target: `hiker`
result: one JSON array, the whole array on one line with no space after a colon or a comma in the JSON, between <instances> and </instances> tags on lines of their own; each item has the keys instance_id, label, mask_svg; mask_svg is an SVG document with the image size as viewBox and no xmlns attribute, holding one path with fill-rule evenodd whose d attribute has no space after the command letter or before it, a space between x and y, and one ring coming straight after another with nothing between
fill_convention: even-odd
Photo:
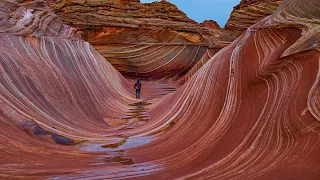
<instances>
[{"instance_id":1,"label":"hiker","mask_svg":"<svg viewBox=\"0 0 320 180\"><path fill-rule=\"evenodd\" d=\"M140 99L140 94L142 85L140 80L136 80L138 81L134 84L134 89L136 89L136 98L139 99Z\"/></svg>"}]
</instances>

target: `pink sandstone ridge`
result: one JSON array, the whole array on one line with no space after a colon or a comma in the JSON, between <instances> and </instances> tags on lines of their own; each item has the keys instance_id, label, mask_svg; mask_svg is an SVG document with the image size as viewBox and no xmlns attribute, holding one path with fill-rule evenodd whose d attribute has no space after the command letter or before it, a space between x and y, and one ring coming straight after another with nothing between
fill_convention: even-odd
<instances>
[{"instance_id":1,"label":"pink sandstone ridge","mask_svg":"<svg viewBox=\"0 0 320 180\"><path fill-rule=\"evenodd\" d=\"M53 3L49 2L50 6L62 19L64 23L76 28L86 42L87 41L115 67L119 71L127 77L133 77L159 79L165 78L178 79L184 75L199 61L206 51L208 47L214 44L218 35L222 31L214 21L209 21L199 24L189 18L173 4L165 1L143 4L138 1L120 0L102 1L90 0L84 1L70 0Z\"/></svg>"},{"instance_id":2,"label":"pink sandstone ridge","mask_svg":"<svg viewBox=\"0 0 320 180\"><path fill-rule=\"evenodd\" d=\"M320 176L320 87L319 83L320 33L320 5L317 0L284 0L274 13L247 28L241 35L216 53L212 44L203 53L199 59L184 76L173 71L162 76L167 78L154 82L143 80L142 99L135 99L133 89L133 80L125 77L94 48L91 44L78 35L74 28L63 24L61 18L48 9L42 1L0 0L0 152L0 179L7 179L149 179L236 180L262 180L277 179L286 180L299 179L318 180ZM98 51L105 51L112 57L140 57L139 49L149 48L147 44L139 44L144 38L137 35L131 37L135 44L124 46L118 37L115 45L107 45ZM92 6L107 4L116 9L123 6L115 6L117 1L80 1L72 2L82 8L92 8L80 4L91 2ZM182 36L173 36L171 31L158 31L167 33L166 42L186 43L186 39L194 39L181 32ZM130 35L143 32L149 34L146 29L135 31L122 27L126 33L118 34L119 29L114 28L115 36L122 37L124 41L130 41ZM126 72L148 63L157 69L163 66L162 58L141 63L136 67L128 66ZM206 37L199 42L189 41L185 48L202 47L199 43L208 43ZM152 49L157 33L151 31L152 38L148 34L145 40ZM168 58L162 47L158 47L160 52L151 56ZM181 45L165 45L168 51L176 51ZM196 53L185 52L182 59L191 59ZM163 71L151 69L150 77L155 77ZM181 75L178 82L171 83L170 78L174 79L177 75ZM57 6L56 2L51 1L48 5ZM91 37L98 42L97 34ZM138 1L127 1L129 5Z\"/></svg>"},{"instance_id":3,"label":"pink sandstone ridge","mask_svg":"<svg viewBox=\"0 0 320 180\"><path fill-rule=\"evenodd\" d=\"M282 0L269 0L265 1L257 0L242 0L238 5L234 7L229 19L223 29L220 29L220 33L216 33L217 38L213 40L214 43L208 48L207 52L195 66L186 74L181 78L177 84L181 85L207 62L212 56L235 40L238 37L248 28L253 25L257 23L266 17L274 13L279 5L281 4ZM213 29L218 29L216 22L212 21L205 21L200 25Z\"/></svg>"},{"instance_id":4,"label":"pink sandstone ridge","mask_svg":"<svg viewBox=\"0 0 320 180\"><path fill-rule=\"evenodd\" d=\"M235 6L231 14L229 19L226 24L220 37L221 40L228 41L232 42L234 40L239 36L249 27L255 24L263 19L268 16L274 13L279 5L281 4L282 0L243 0L236 6Z\"/></svg>"}]
</instances>

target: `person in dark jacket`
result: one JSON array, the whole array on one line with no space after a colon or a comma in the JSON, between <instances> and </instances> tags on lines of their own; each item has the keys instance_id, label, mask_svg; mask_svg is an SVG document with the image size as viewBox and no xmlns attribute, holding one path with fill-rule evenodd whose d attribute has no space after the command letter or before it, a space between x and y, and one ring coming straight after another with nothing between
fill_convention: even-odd
<instances>
[{"instance_id":1,"label":"person in dark jacket","mask_svg":"<svg viewBox=\"0 0 320 180\"><path fill-rule=\"evenodd\" d=\"M142 85L140 80L136 80L138 81L134 84L134 89L136 89L136 98L139 99L140 99L140 94Z\"/></svg>"}]
</instances>

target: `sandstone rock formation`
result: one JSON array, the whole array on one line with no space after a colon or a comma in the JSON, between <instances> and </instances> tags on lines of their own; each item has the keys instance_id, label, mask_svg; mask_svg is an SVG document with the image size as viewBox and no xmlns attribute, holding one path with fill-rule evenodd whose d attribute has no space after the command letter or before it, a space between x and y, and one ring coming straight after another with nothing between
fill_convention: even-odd
<instances>
[{"instance_id":1,"label":"sandstone rock formation","mask_svg":"<svg viewBox=\"0 0 320 180\"><path fill-rule=\"evenodd\" d=\"M200 26L205 27L206 27L210 30L216 30L221 31L221 27L217 24L218 23L212 20L205 20L204 22L200 23Z\"/></svg>"},{"instance_id":2,"label":"sandstone rock formation","mask_svg":"<svg viewBox=\"0 0 320 180\"><path fill-rule=\"evenodd\" d=\"M171 77L171 78L183 76L200 60L209 45L202 43L193 43L183 36L189 36L188 38L192 39L193 37L183 33L174 33L164 30L159 30L137 29L139 30L123 28L104 28L105 34L97 35L89 37L89 41L96 49L100 53L119 71L126 76L131 77L148 78L157 79Z\"/></svg>"},{"instance_id":3,"label":"sandstone rock formation","mask_svg":"<svg viewBox=\"0 0 320 180\"><path fill-rule=\"evenodd\" d=\"M0 6L2 7L0 17L0 33L4 33L18 35L43 36L48 36L64 38L69 39L80 40L81 36L77 33L75 29L65 25L63 25L61 20L58 16L54 14L45 6L44 2L39 1L35 2L28 2L21 6L13 2L8 8L9 1L0 1Z\"/></svg>"},{"instance_id":4,"label":"sandstone rock formation","mask_svg":"<svg viewBox=\"0 0 320 180\"><path fill-rule=\"evenodd\" d=\"M217 179L221 180L302 179L318 180L320 176L320 152L319 65L320 50L319 11L320 5L317 0L284 0L275 13L250 27L235 41L213 56L198 70L189 74L187 79L176 91L158 98L153 97L137 100L133 98L132 82L126 79L117 71L88 43L78 38L69 26L61 30L56 27L64 27L59 19L37 2L2 0L1 9L1 25L0 42L0 154L0 177L4 179L153 179ZM163 88L169 88L143 81L143 93L151 95ZM128 56L136 56L135 51L127 50ZM209 57L214 48L203 52ZM49 12L45 16L41 16L41 11ZM16 20L12 19L14 14L19 14ZM33 18L25 23L25 17ZM45 25L46 19L53 23ZM48 31L47 26L56 31ZM131 39L124 36L125 41ZM74 34L66 36L62 34Z\"/></svg>"},{"instance_id":5,"label":"sandstone rock formation","mask_svg":"<svg viewBox=\"0 0 320 180\"><path fill-rule=\"evenodd\" d=\"M197 64L182 78L176 83L181 86L187 80L198 70L215 54L228 45L243 33L251 26L257 23L268 16L274 13L282 1L283 0L270 0L266 1L256 0L242 0L233 10L228 21L223 29L220 29L221 32L215 34L219 37L212 40L212 44L208 50L209 53L205 54ZM204 21L201 25L209 28L210 29L219 29L217 24L213 21Z\"/></svg>"},{"instance_id":6,"label":"sandstone rock formation","mask_svg":"<svg viewBox=\"0 0 320 180\"><path fill-rule=\"evenodd\" d=\"M209 53L205 54L201 59L184 77L179 79L177 83L178 85L182 85L187 80L198 70L215 54L228 45L243 33L246 29L255 24L261 20L274 13L276 9L280 4L283 0L270 0L266 1L256 0L242 0L239 5L235 6L226 25L222 30L215 21L205 21L199 25L206 27L210 29L215 29L221 31L216 33L215 33L217 38L212 39L211 43L213 42L208 50Z\"/></svg>"},{"instance_id":7,"label":"sandstone rock formation","mask_svg":"<svg viewBox=\"0 0 320 180\"><path fill-rule=\"evenodd\" d=\"M133 150L129 156L144 156L143 161L162 162L166 166L157 173L149 175L148 179L155 179L159 177L165 177L185 179L312 179L318 179L320 175L319 170L320 166L319 158L320 128L319 107L317 103L319 99L319 59L320 55L319 46L319 24L320 14L316 10L320 8L316 0L289 0L284 2L275 13L251 27L235 41L214 56L175 93L168 96L151 107L152 117L161 119L162 126L155 125L150 127L149 132L143 135L160 133L158 139L151 143Z\"/></svg>"},{"instance_id":8,"label":"sandstone rock formation","mask_svg":"<svg viewBox=\"0 0 320 180\"><path fill-rule=\"evenodd\" d=\"M200 25L190 19L174 5L165 1L142 4L138 1L118 0L104 1L86 0L88 1L69 0L67 1L57 1L57 3L49 3L54 11L60 15L64 23L76 28L85 40L94 46L96 50L100 53L118 70L124 75L130 77L148 78L157 79L171 77L180 78L194 66L200 59L208 47L214 44L218 35L221 30L214 21L208 21Z\"/></svg>"},{"instance_id":9,"label":"sandstone rock formation","mask_svg":"<svg viewBox=\"0 0 320 180\"><path fill-rule=\"evenodd\" d=\"M71 146L90 139L99 139L113 129L104 122L104 118L110 119L120 116L129 108L128 102L132 101L133 93L128 92L129 84L109 63L75 32L73 28L62 24L60 18L54 14L39 1L0 1L0 8L0 108L0 121L1 125L0 152L1 159L0 168L0 179L15 179L19 178L42 179L69 172L81 171L89 168L90 164L94 162L95 156L80 151L79 147Z\"/></svg>"},{"instance_id":10,"label":"sandstone rock formation","mask_svg":"<svg viewBox=\"0 0 320 180\"><path fill-rule=\"evenodd\" d=\"M263 19L264 18L274 13L277 7L281 4L282 0L262 0L264 1L258 0L242 0L239 5L235 6L231 14L229 19L226 24L220 38L221 40L228 41L232 42L235 38L241 35L247 28Z\"/></svg>"},{"instance_id":11,"label":"sandstone rock formation","mask_svg":"<svg viewBox=\"0 0 320 180\"><path fill-rule=\"evenodd\" d=\"M190 19L174 5L165 1L141 4L139 1L123 0L111 0L107 1L87 0L80 1L76 0L68 0L66 1L58 1L52 8L55 12L61 16L64 22L78 28L80 32L85 33L93 28L106 27L118 27L141 28L150 28L171 29L177 31L192 32L197 34L202 33L204 34L209 32L207 28L202 28L197 23Z\"/></svg>"}]
</instances>

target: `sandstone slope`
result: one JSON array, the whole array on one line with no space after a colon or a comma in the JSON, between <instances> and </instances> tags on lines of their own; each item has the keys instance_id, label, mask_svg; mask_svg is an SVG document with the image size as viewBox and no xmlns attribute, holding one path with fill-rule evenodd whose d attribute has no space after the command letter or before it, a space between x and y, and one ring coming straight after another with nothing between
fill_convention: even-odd
<instances>
[{"instance_id":1,"label":"sandstone slope","mask_svg":"<svg viewBox=\"0 0 320 180\"><path fill-rule=\"evenodd\" d=\"M156 123L144 129L144 135L156 134L157 140L147 145L131 150L130 156L143 156L141 162L160 162L164 164L164 168L146 178L153 179L164 177L184 179L291 179L319 179L320 133L319 88L319 62L320 52L319 23L320 15L318 10L320 6L317 0L285 0L275 13L249 28L239 38L213 57L176 92L153 104L150 111Z\"/></svg>"},{"instance_id":2,"label":"sandstone slope","mask_svg":"<svg viewBox=\"0 0 320 180\"><path fill-rule=\"evenodd\" d=\"M238 39L216 54L195 73L175 92L160 98L135 100L130 92L131 84L85 41L51 35L45 36L28 30L26 34L15 34L29 28L32 23L24 24L19 20L24 18L27 13L34 9L31 22L38 22L34 27L42 27L45 19L52 16L36 16L44 7L35 2L23 1L2 1L1 15L20 10L23 6L27 9L12 25L11 14L1 22L3 26L15 28L0 32L0 132L1 178L6 179L147 179L215 179L219 180L304 179L317 180L320 176L320 157L319 60L320 55L319 38L319 5L317 0L284 0L276 12L247 29ZM135 119L140 120L135 124L129 122ZM206 55L211 56L210 51L205 51ZM63 26L57 23L58 28Z\"/></svg>"},{"instance_id":3,"label":"sandstone slope","mask_svg":"<svg viewBox=\"0 0 320 180\"><path fill-rule=\"evenodd\" d=\"M114 129L106 123L105 119L119 118L130 107L127 103L135 101L128 90L132 86L88 43L82 40L73 28L62 24L60 18L54 14L39 1L0 1L0 8L0 95L0 154L1 158L0 169L0 179L17 179L21 178L36 179L42 179L70 172L82 171L90 169L90 164L94 163L96 155L84 152L74 145L91 139L93 141L105 140L107 135Z\"/></svg>"},{"instance_id":4,"label":"sandstone slope","mask_svg":"<svg viewBox=\"0 0 320 180\"><path fill-rule=\"evenodd\" d=\"M228 45L232 42L243 33L251 26L257 23L261 20L274 13L276 9L280 4L283 0L269 0L265 1L257 0L242 0L238 5L234 7L229 19L225 26L218 35L219 36L217 39L213 40L214 44L208 49L209 53L203 56L201 60L182 78L180 78L177 84L181 85L193 75L198 70L215 54ZM211 27L216 28L215 23L210 21L205 21L202 25L210 28ZM211 54L210 57L206 55Z\"/></svg>"},{"instance_id":5,"label":"sandstone slope","mask_svg":"<svg viewBox=\"0 0 320 180\"><path fill-rule=\"evenodd\" d=\"M231 14L229 19L226 24L220 37L221 40L226 41L232 42L235 38L239 36L249 27L253 25L261 20L266 17L274 13L279 5L281 4L282 0L243 0L236 6L235 6Z\"/></svg>"},{"instance_id":6,"label":"sandstone slope","mask_svg":"<svg viewBox=\"0 0 320 180\"><path fill-rule=\"evenodd\" d=\"M100 53L118 70L124 75L128 77L150 78L155 79L174 77L177 79L185 74L200 60L207 48L215 43L217 37L221 30L219 26L212 21L206 22L200 25L190 19L181 11L176 6L165 1L143 4L138 1L118 0L104 1L86 0L88 1L68 0L63 0L56 3L49 3L51 8L62 18L64 23L76 28L85 40L92 44L95 49Z\"/></svg>"}]
</instances>

